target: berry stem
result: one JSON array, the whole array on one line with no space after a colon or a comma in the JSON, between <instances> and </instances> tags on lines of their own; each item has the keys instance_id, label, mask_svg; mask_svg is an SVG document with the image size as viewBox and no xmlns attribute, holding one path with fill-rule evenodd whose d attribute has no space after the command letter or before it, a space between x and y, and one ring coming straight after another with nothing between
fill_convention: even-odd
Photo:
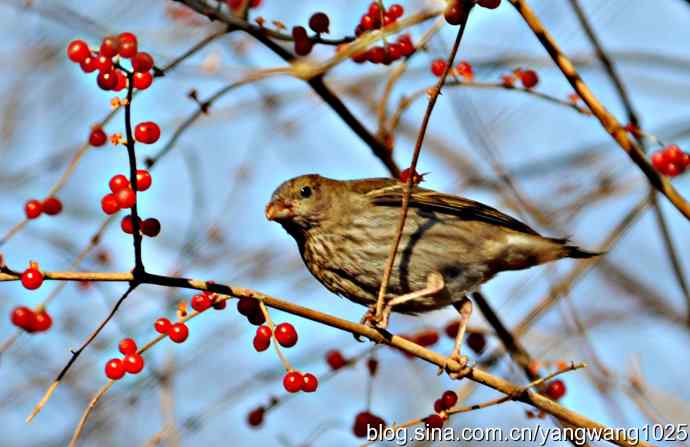
<instances>
[{"instance_id":1,"label":"berry stem","mask_svg":"<svg viewBox=\"0 0 690 447\"><path fill-rule=\"evenodd\" d=\"M274 324L266 307L262 300L258 300L261 311L265 318L266 323L271 330L271 338L273 339L273 343L272 343L281 362L286 371L290 371L294 370L294 369L289 362L282 352L280 348L280 344L276 337Z\"/></svg>"},{"instance_id":2,"label":"berry stem","mask_svg":"<svg viewBox=\"0 0 690 447\"><path fill-rule=\"evenodd\" d=\"M137 183L136 176L137 168L134 137L132 132L131 109L134 88L133 77L133 73L129 72L127 74L128 81L127 100L125 107L125 112L126 144L128 154L130 173L130 185L136 194L137 188ZM140 232L141 226L138 214L137 204L136 203L131 207L130 214L133 226L133 240L135 259L135 266L133 272L135 276L145 272L142 257L142 236Z\"/></svg>"},{"instance_id":3,"label":"berry stem","mask_svg":"<svg viewBox=\"0 0 690 447\"><path fill-rule=\"evenodd\" d=\"M427 127L435 104L448 75L449 71L452 66L465 30L470 10L463 21L460 25L454 44L448 58L447 63L442 75L439 79L432 95L429 100L418 135L411 163L409 168L412 173L416 172L416 168L419 158ZM395 240L391 246L380 287L377 300L375 314L375 319L380 320L383 314L383 309L387 287L390 279L405 223L409 206L409 201L415 176L411 175L405 185L403 196L400 219L396 234Z\"/></svg>"}]
</instances>

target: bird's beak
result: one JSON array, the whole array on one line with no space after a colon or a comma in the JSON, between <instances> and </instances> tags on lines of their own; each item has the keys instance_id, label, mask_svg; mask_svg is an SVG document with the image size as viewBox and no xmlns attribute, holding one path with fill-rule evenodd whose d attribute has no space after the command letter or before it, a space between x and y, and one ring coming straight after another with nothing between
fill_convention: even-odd
<instances>
[{"instance_id":1,"label":"bird's beak","mask_svg":"<svg viewBox=\"0 0 690 447\"><path fill-rule=\"evenodd\" d=\"M275 201L269 203L266 208L265 213L266 218L271 221L279 221L289 219L295 216L294 215L291 205L279 201Z\"/></svg>"}]
</instances>

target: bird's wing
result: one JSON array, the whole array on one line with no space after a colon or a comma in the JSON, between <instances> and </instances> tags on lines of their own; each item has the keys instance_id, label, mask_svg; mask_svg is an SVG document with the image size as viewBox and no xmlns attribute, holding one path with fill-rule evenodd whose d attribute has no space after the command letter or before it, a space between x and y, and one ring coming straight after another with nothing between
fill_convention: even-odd
<instances>
[{"instance_id":1,"label":"bird's wing","mask_svg":"<svg viewBox=\"0 0 690 447\"><path fill-rule=\"evenodd\" d=\"M539 234L527 225L491 207L475 201L422 188L414 187L410 196L409 207L456 216L465 220L475 220L509 228L516 231L534 235ZM403 184L394 181L384 183L380 181L377 188L373 188L364 193L374 205L383 206L402 206Z\"/></svg>"}]
</instances>

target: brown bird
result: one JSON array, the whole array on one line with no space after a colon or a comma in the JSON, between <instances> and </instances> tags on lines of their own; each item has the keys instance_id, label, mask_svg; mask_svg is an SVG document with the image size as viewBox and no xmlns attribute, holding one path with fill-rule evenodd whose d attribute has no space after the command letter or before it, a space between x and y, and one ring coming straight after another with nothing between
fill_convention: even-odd
<instances>
[{"instance_id":1,"label":"brown bird","mask_svg":"<svg viewBox=\"0 0 690 447\"><path fill-rule=\"evenodd\" d=\"M523 269L563 258L586 258L598 255L567 244L567 240L543 237L527 225L482 203L414 186L410 195L408 215L387 290L383 315L378 316L380 325L386 327L390 311L413 314L431 311L452 304L468 319L471 307L461 310L459 305L470 301L464 296L502 271ZM372 309L376 302L389 252L398 226L405 185L395 179L381 178L341 181L310 174L294 178L283 183L274 192L266 208L266 219L277 221L296 241L305 264L311 273L331 291ZM455 348L459 353L459 339Z\"/></svg>"}]
</instances>

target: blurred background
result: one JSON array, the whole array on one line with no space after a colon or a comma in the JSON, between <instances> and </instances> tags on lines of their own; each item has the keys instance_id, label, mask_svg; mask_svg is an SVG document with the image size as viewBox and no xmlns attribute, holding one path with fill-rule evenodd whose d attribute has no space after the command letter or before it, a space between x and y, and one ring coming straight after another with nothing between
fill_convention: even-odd
<instances>
[{"instance_id":1,"label":"blurred background","mask_svg":"<svg viewBox=\"0 0 690 447\"><path fill-rule=\"evenodd\" d=\"M599 249L611 242L608 255L585 268L567 260L526 271L501 274L482 290L509 328L522 326L521 342L547 373L561 361L587 361L589 368L561 376L568 390L560 403L616 428L690 421L688 304L658 224L661 212L686 275L690 245L688 221L661 196L658 211L648 202L649 183L595 119L568 104L573 91L514 8L505 1L497 10L474 8L457 58L472 63L476 83L495 83L518 67L534 69L541 80L534 90L548 97L496 87L446 86L433 113L419 164L426 187L463 195L502 209L552 237L570 237L584 248ZM210 34L219 35L134 99L133 122L156 120L163 132L158 144L137 147L139 160L158 155L182 124L200 108L188 95L193 88L202 100L258 69L285 66L285 62L245 33L220 34L222 28L172 1L0 1L2 39L0 157L0 250L8 266L20 271L33 259L48 271L128 271L133 265L131 237L119 230L119 216L106 225L100 202L112 175L127 172L127 151L111 145L86 150L58 193L65 210L55 218L42 216L8 237L7 232L24 219L24 201L47 196L89 136L90 127L108 116L113 95L104 91L65 56L66 45L77 37L96 47L104 35L129 31L138 35L139 45L163 67ZM360 445L351 428L356 414L367 408L390 423L426 416L444 389L457 389L467 405L498 397L494 390L436 375L436 368L387 348L376 349L379 373L371 379L365 363L372 346L340 331L273 310L273 321L294 323L301 341L286 353L295 366L323 378L317 393L284 396L281 365L272 351L257 354L251 346L254 330L236 311L233 300L225 312L210 312L190 321L190 339L180 346L164 340L147 354L144 373L119 380L97 406L84 429L80 445ZM263 210L274 188L289 177L312 172L339 179L387 176L389 172L367 147L303 81L278 75L231 90L179 134L153 168L153 187L138 199L140 214L161 220L160 236L143 240L146 270L245 286L356 322L365 309L329 293L309 275L291 238L278 225L265 220ZM85 351L41 413L29 426L24 420L71 354L107 314L126 286L120 283L81 284L49 282L33 293L14 282L0 286L0 315L19 305L35 306L54 293L48 307L55 324L48 333L18 336L8 317L0 319L0 414L3 446L66 446L87 403L106 381L102 367L124 337L134 337L140 345L155 337L152 324L160 316L174 317L178 302L191 298L189 291L139 286L94 343ZM690 147L690 3L678 0L660 2L581 0L582 8L625 84L644 130L664 143ZM457 29L445 24L411 60L387 101L389 118L402 99L419 92L391 134L394 161L407 166L426 103L424 91L437 80L428 69L432 60L447 56ZM534 0L529 2L596 95L622 123L628 122L623 104L598 60L569 0ZM327 73L326 82L371 132L378 131L377 107L394 67L345 61ZM332 38L350 36L370 2L265 1L249 15L291 26L305 24L320 9L330 16ZM524 404L510 403L453 417L447 424L457 427L522 427L555 424L550 418L536 418ZM477 362L496 356L490 372L520 384L527 383L523 371L511 361L479 312L474 313L470 327L488 334L483 353L467 352ZM419 317L393 316L391 330L402 335L433 329L441 336L431 349L447 354L453 347L443 328L458 315L451 308ZM327 379L326 351L335 349L358 362ZM246 415L278 398L259 427L249 427ZM402 0L406 17L442 2ZM431 19L408 29L415 43L434 25ZM322 61L334 54L334 46L317 45L309 58ZM122 110L104 128L108 134L125 131ZM559 292L557 301L534 318L530 317L554 288ZM674 178L674 187L689 198L690 180L687 175ZM658 148L652 138L645 139L650 153ZM89 242L100 231L99 244Z\"/></svg>"}]
</instances>

